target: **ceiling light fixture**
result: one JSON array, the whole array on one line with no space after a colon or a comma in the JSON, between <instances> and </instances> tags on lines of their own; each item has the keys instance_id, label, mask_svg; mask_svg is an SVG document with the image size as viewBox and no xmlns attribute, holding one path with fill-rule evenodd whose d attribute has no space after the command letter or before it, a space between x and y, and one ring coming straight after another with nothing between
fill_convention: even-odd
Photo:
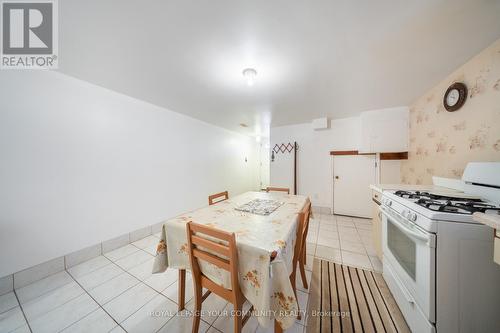
<instances>
[{"instance_id":1,"label":"ceiling light fixture","mask_svg":"<svg viewBox=\"0 0 500 333\"><path fill-rule=\"evenodd\" d=\"M255 84L255 79L257 75L257 71L253 68L245 68L242 73L245 78L246 78L247 84L249 86L253 86L254 82Z\"/></svg>"}]
</instances>

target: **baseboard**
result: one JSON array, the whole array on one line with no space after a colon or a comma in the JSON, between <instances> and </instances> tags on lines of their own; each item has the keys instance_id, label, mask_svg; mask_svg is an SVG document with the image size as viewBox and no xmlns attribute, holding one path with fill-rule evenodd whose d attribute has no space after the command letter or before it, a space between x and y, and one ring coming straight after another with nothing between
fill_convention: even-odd
<instances>
[{"instance_id":1,"label":"baseboard","mask_svg":"<svg viewBox=\"0 0 500 333\"><path fill-rule=\"evenodd\" d=\"M13 291L14 289L18 289L69 268L113 250L131 243L160 231L164 222L160 222L147 227L132 231L126 234L113 238L57 258L36 265L23 270L0 278L0 296Z\"/></svg>"}]
</instances>

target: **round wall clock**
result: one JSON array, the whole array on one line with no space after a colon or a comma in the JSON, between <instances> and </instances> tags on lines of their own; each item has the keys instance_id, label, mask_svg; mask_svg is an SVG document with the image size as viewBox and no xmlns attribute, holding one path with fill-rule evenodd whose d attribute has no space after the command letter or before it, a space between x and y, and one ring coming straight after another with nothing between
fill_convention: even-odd
<instances>
[{"instance_id":1,"label":"round wall clock","mask_svg":"<svg viewBox=\"0 0 500 333\"><path fill-rule=\"evenodd\" d=\"M447 111L452 112L457 110L461 108L465 102L467 98L467 88L464 84L460 82L456 82L451 85L447 90L444 96L443 101L444 106Z\"/></svg>"}]
</instances>

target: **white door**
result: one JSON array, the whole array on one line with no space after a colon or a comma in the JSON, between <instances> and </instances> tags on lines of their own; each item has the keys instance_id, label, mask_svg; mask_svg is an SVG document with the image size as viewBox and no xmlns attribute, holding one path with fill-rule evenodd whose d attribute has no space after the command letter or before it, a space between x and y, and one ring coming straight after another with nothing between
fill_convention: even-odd
<instances>
[{"instance_id":1,"label":"white door","mask_svg":"<svg viewBox=\"0 0 500 333\"><path fill-rule=\"evenodd\" d=\"M344 156L333 156L333 199L334 213L337 214L362 217L371 217L371 191L368 185L376 183L376 155L346 155Z\"/></svg>"}]
</instances>

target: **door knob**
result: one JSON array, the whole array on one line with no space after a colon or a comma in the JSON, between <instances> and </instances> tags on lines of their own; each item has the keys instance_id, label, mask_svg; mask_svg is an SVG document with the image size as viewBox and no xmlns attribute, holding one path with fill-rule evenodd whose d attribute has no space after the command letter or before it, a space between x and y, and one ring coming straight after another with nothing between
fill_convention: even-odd
<instances>
[{"instance_id":1,"label":"door knob","mask_svg":"<svg viewBox=\"0 0 500 333\"><path fill-rule=\"evenodd\" d=\"M339 176L335 176L335 179L339 179Z\"/></svg>"}]
</instances>

